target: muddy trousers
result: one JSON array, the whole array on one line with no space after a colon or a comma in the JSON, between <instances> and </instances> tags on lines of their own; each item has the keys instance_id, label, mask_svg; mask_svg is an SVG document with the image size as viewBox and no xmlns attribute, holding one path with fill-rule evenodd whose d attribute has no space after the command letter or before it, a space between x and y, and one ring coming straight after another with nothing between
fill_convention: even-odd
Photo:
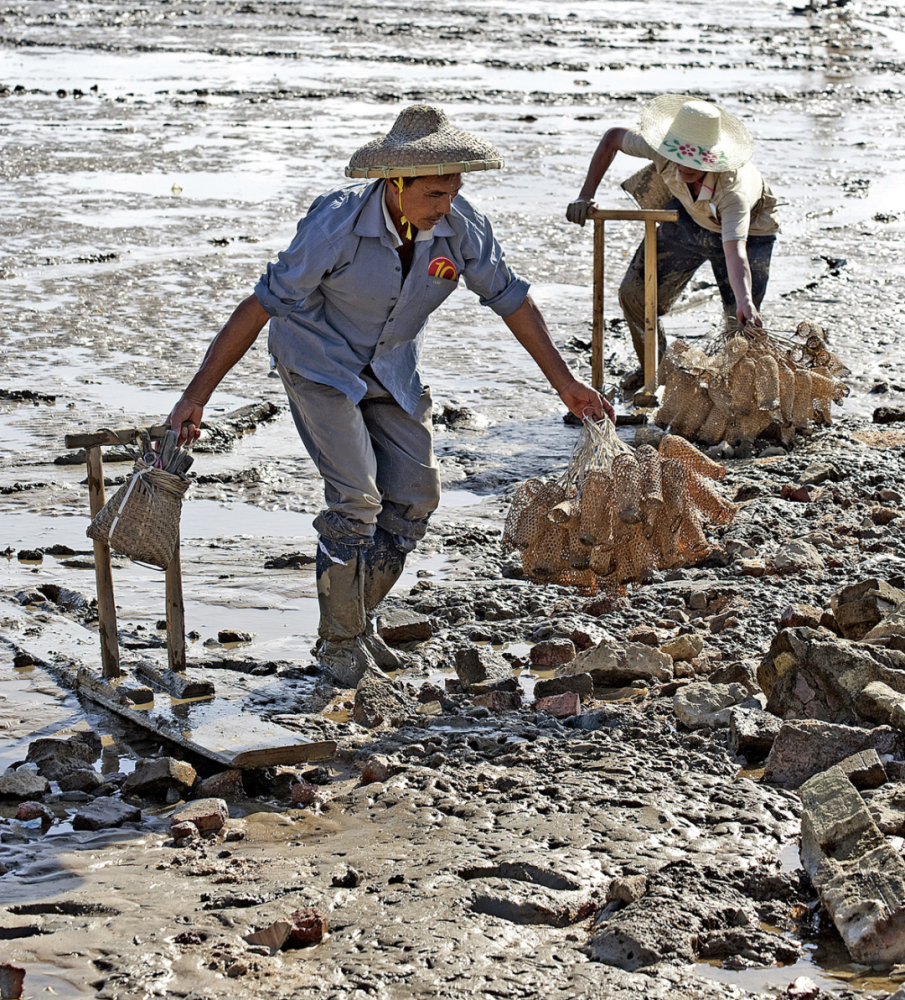
<instances>
[{"instance_id":1,"label":"muddy trousers","mask_svg":"<svg viewBox=\"0 0 905 1000\"><path fill-rule=\"evenodd\" d=\"M278 365L296 427L323 480L327 507L313 522L319 536L316 566L320 612L319 635L328 642L343 642L370 631L369 614L386 595L402 571L406 555L424 535L429 517L439 503L439 468L432 451L431 393L426 387L413 414L407 413L367 368L360 374L367 387L365 397L357 404L338 389L311 381Z\"/></svg>"},{"instance_id":2,"label":"muddy trousers","mask_svg":"<svg viewBox=\"0 0 905 1000\"><path fill-rule=\"evenodd\" d=\"M679 210L679 220L661 224L657 231L657 292L658 318L669 311L699 267L709 260L720 292L725 316L735 318L735 297L730 284L721 234L710 231L695 223L677 200L672 200L665 208ZM644 365L644 240L636 251L619 289L619 301L631 335L634 348L640 364ZM758 310L766 291L775 236L748 236L747 253L751 270L753 299ZM661 358L666 348L666 340L662 322L657 318L658 352Z\"/></svg>"}]
</instances>

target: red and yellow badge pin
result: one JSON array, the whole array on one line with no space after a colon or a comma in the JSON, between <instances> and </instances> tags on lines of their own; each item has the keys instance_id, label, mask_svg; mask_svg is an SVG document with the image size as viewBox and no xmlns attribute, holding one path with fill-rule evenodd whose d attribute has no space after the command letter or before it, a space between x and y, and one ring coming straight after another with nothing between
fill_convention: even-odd
<instances>
[{"instance_id":1,"label":"red and yellow badge pin","mask_svg":"<svg viewBox=\"0 0 905 1000\"><path fill-rule=\"evenodd\" d=\"M457 281L458 277L458 273L455 265L453 261L446 257L439 256L434 258L429 262L428 269L428 274L433 277L443 278L452 281Z\"/></svg>"}]
</instances>

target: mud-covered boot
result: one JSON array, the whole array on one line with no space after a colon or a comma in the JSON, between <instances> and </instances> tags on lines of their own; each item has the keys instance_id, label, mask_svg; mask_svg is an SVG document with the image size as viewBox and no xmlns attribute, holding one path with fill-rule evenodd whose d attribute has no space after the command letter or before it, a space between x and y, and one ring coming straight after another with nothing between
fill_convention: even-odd
<instances>
[{"instance_id":1,"label":"mud-covered boot","mask_svg":"<svg viewBox=\"0 0 905 1000\"><path fill-rule=\"evenodd\" d=\"M387 595L402 573L410 546L403 539L399 539L381 527L377 527L372 544L362 555L363 597L365 609L369 612L373 611Z\"/></svg>"},{"instance_id":2,"label":"mud-covered boot","mask_svg":"<svg viewBox=\"0 0 905 1000\"><path fill-rule=\"evenodd\" d=\"M363 641L364 634L370 629L364 605L362 563L362 546L322 537L319 541L316 559L317 590L320 613L319 640L313 651L320 665L344 686L355 687L370 665L374 667L375 661Z\"/></svg>"}]
</instances>

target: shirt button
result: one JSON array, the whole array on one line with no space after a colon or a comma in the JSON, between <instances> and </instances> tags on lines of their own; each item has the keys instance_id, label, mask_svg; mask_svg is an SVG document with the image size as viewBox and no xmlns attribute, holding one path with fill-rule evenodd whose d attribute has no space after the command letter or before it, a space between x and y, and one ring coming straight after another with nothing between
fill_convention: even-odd
<instances>
[{"instance_id":1,"label":"shirt button","mask_svg":"<svg viewBox=\"0 0 905 1000\"><path fill-rule=\"evenodd\" d=\"M398 272L401 270L401 266L396 266L395 269L396 272Z\"/></svg>"},{"instance_id":2,"label":"shirt button","mask_svg":"<svg viewBox=\"0 0 905 1000\"><path fill-rule=\"evenodd\" d=\"M394 321L393 317L391 317L388 319L388 323L390 323Z\"/></svg>"}]
</instances>

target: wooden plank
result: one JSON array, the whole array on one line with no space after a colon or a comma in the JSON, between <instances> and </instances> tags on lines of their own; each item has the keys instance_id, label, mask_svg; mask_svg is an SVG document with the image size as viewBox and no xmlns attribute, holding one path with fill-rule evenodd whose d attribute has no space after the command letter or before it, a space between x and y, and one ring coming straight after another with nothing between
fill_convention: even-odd
<instances>
[{"instance_id":1,"label":"wooden plank","mask_svg":"<svg viewBox=\"0 0 905 1000\"><path fill-rule=\"evenodd\" d=\"M619 210L603 209L591 209L588 214L588 219L598 220L647 221L659 222L678 221L678 212L674 210L654 209Z\"/></svg>"},{"instance_id":2,"label":"wooden plank","mask_svg":"<svg viewBox=\"0 0 905 1000\"><path fill-rule=\"evenodd\" d=\"M657 269L657 237L656 222L648 219L645 223L645 322L644 345L644 366L645 392L652 395L656 390L657 370L658 366L657 297L658 274Z\"/></svg>"},{"instance_id":3,"label":"wooden plank","mask_svg":"<svg viewBox=\"0 0 905 1000\"><path fill-rule=\"evenodd\" d=\"M93 539L93 546L95 567L102 669L104 678L115 678L121 674L120 666L116 612L109 545L103 540ZM86 456L90 509L92 518L101 510L105 502L103 467L101 449L97 445L87 448Z\"/></svg>"},{"instance_id":4,"label":"wooden plank","mask_svg":"<svg viewBox=\"0 0 905 1000\"><path fill-rule=\"evenodd\" d=\"M64 440L67 449L88 448L103 445L124 445L133 443L140 432L147 431L152 439L162 438L168 429L168 425L156 425L149 428L143 427L134 427L118 429L102 429L96 432L88 433L66 434Z\"/></svg>"},{"instance_id":5,"label":"wooden plank","mask_svg":"<svg viewBox=\"0 0 905 1000\"><path fill-rule=\"evenodd\" d=\"M215 686L211 681L189 679L184 672L176 672L171 669L161 670L153 663L149 661L141 661L134 666L135 672L159 689L168 693L179 699L187 699L205 697L212 697L215 693Z\"/></svg>"},{"instance_id":6,"label":"wooden plank","mask_svg":"<svg viewBox=\"0 0 905 1000\"><path fill-rule=\"evenodd\" d=\"M593 389L603 392L603 359L605 328L604 305L604 257L605 243L604 220L598 219L594 223L593 300L592 351L591 359L592 377L591 382Z\"/></svg>"},{"instance_id":7,"label":"wooden plank","mask_svg":"<svg viewBox=\"0 0 905 1000\"><path fill-rule=\"evenodd\" d=\"M185 621L179 540L177 536L174 553L166 569L165 583L168 661L170 670L179 673L184 673L186 666Z\"/></svg>"}]
</instances>

